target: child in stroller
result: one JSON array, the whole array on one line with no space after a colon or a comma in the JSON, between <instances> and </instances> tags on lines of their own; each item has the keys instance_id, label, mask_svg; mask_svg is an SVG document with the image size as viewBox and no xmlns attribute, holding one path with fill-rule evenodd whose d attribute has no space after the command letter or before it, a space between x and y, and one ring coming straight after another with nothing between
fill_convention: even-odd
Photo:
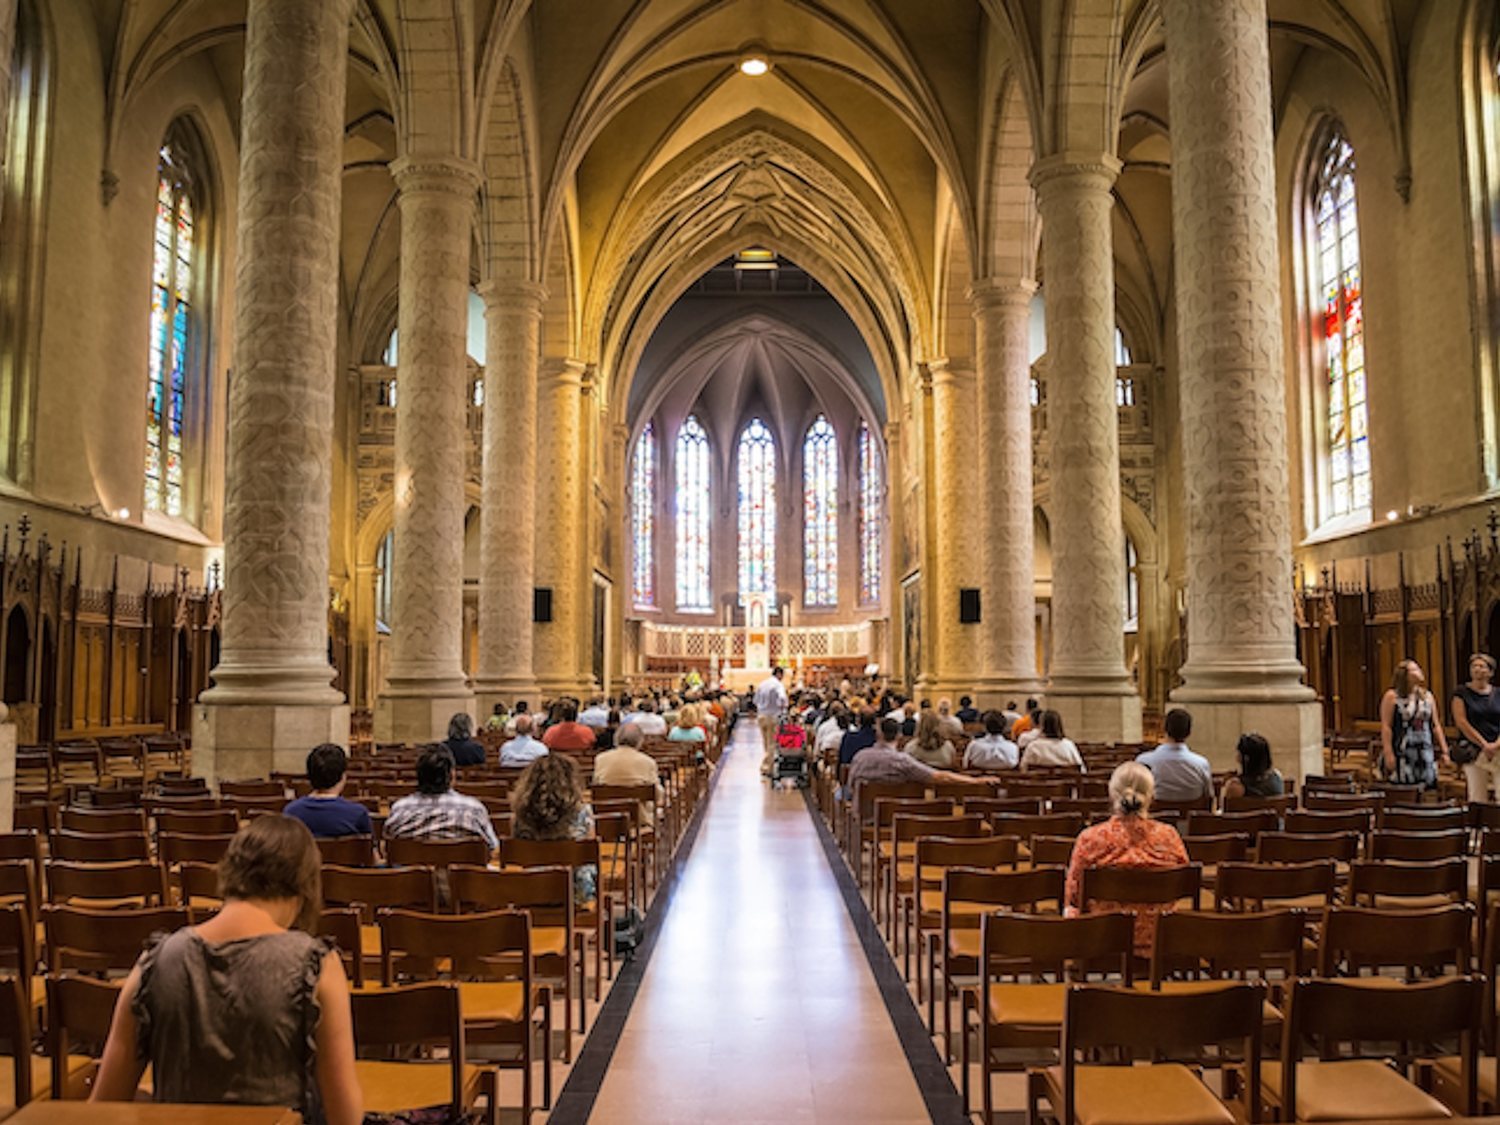
<instances>
[{"instance_id":1,"label":"child in stroller","mask_svg":"<svg viewBox=\"0 0 1500 1125\"><path fill-rule=\"evenodd\" d=\"M776 752L771 773L772 786L787 778L794 779L798 787L805 788L810 784L810 773L807 752L807 732L802 725L788 718L781 723L776 733Z\"/></svg>"}]
</instances>

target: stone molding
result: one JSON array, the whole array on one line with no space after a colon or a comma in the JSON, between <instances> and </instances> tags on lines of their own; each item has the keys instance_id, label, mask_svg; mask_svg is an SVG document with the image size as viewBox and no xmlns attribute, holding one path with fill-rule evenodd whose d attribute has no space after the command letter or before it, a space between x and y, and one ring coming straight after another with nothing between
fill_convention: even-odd
<instances>
[{"instance_id":1,"label":"stone molding","mask_svg":"<svg viewBox=\"0 0 1500 1125\"><path fill-rule=\"evenodd\" d=\"M1028 177L1039 197L1050 193L1069 191L1111 191L1123 166L1119 159L1107 153L1089 155L1064 152L1041 158L1034 162Z\"/></svg>"},{"instance_id":2,"label":"stone molding","mask_svg":"<svg viewBox=\"0 0 1500 1125\"><path fill-rule=\"evenodd\" d=\"M482 182L481 170L472 162L456 157L430 156L402 156L390 162L389 169L402 195L433 194L453 195L475 202Z\"/></svg>"}]
</instances>

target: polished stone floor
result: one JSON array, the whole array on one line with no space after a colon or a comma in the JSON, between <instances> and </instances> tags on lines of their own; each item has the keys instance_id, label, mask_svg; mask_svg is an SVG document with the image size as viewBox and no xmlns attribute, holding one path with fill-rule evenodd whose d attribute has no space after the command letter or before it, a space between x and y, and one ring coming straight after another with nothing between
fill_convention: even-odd
<instances>
[{"instance_id":1,"label":"polished stone floor","mask_svg":"<svg viewBox=\"0 0 1500 1125\"><path fill-rule=\"evenodd\" d=\"M589 1120L595 1122L702 1123L918 1123L930 1119L845 907L810 813L798 792L770 792L759 774L761 751L753 723L740 723L717 784Z\"/></svg>"}]
</instances>

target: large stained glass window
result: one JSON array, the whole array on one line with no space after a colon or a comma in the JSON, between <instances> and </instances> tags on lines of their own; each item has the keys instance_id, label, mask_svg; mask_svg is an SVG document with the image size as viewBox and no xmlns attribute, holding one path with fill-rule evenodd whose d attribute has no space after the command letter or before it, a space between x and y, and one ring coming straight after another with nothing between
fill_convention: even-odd
<instances>
[{"instance_id":1,"label":"large stained glass window","mask_svg":"<svg viewBox=\"0 0 1500 1125\"><path fill-rule=\"evenodd\" d=\"M184 403L187 377L196 341L193 304L196 246L194 184L179 127L174 127L159 151L157 208L155 223L146 420L145 506L175 517L183 515L184 439Z\"/></svg>"},{"instance_id":2,"label":"large stained glass window","mask_svg":"<svg viewBox=\"0 0 1500 1125\"><path fill-rule=\"evenodd\" d=\"M632 548L632 584L634 604L640 607L655 606L654 534L657 467L656 444L653 425L649 422L638 438L634 454L631 474Z\"/></svg>"},{"instance_id":3,"label":"large stained glass window","mask_svg":"<svg viewBox=\"0 0 1500 1125\"><path fill-rule=\"evenodd\" d=\"M803 447L804 488L804 603L811 607L836 607L838 594L837 536L838 501L838 458L835 429L821 413L808 430Z\"/></svg>"},{"instance_id":4,"label":"large stained glass window","mask_svg":"<svg viewBox=\"0 0 1500 1125\"><path fill-rule=\"evenodd\" d=\"M773 602L776 597L775 538L776 530L775 444L771 432L757 417L749 423L741 434L738 447L739 532L738 541L738 583L740 604L744 605L750 593L764 593Z\"/></svg>"},{"instance_id":5,"label":"large stained glass window","mask_svg":"<svg viewBox=\"0 0 1500 1125\"><path fill-rule=\"evenodd\" d=\"M1359 234L1355 192L1355 153L1340 128L1334 127L1321 150L1313 183L1312 210L1316 242L1313 255L1321 305L1326 385L1327 519L1367 511L1372 503Z\"/></svg>"},{"instance_id":6,"label":"large stained glass window","mask_svg":"<svg viewBox=\"0 0 1500 1125\"><path fill-rule=\"evenodd\" d=\"M882 595L883 522L882 483L878 453L873 435L867 423L861 423L858 436L859 487L859 528L861 571L861 603L868 605L878 603Z\"/></svg>"},{"instance_id":7,"label":"large stained glass window","mask_svg":"<svg viewBox=\"0 0 1500 1125\"><path fill-rule=\"evenodd\" d=\"M709 454L707 434L696 417L690 415L679 428L675 449L675 522L676 540L675 567L678 611L712 612L710 585L710 507Z\"/></svg>"}]
</instances>

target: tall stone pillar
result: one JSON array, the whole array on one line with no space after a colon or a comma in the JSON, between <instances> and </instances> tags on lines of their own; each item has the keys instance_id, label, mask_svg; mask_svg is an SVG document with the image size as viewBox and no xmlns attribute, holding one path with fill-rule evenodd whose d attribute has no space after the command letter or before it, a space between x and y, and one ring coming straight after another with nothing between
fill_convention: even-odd
<instances>
[{"instance_id":1,"label":"tall stone pillar","mask_svg":"<svg viewBox=\"0 0 1500 1125\"><path fill-rule=\"evenodd\" d=\"M1193 0L1165 0L1173 142L1173 216L1184 477L1186 494L1187 662L1181 672L1184 683L1171 696L1195 715L1194 745L1218 767L1232 766L1237 735L1251 728L1268 737L1282 769L1321 772L1321 716L1296 657L1274 146L1265 0L1223 0L1208 6Z\"/></svg>"},{"instance_id":2,"label":"tall stone pillar","mask_svg":"<svg viewBox=\"0 0 1500 1125\"><path fill-rule=\"evenodd\" d=\"M1115 307L1111 226L1112 186L1121 166L1111 155L1081 156L1064 153L1039 160L1031 172L1042 220L1050 377L1047 400L1051 440L1052 622L1053 654L1047 700L1062 715L1069 737L1092 741L1135 741L1141 734L1141 705L1124 664L1124 556L1114 355Z\"/></svg>"},{"instance_id":3,"label":"tall stone pillar","mask_svg":"<svg viewBox=\"0 0 1500 1125\"><path fill-rule=\"evenodd\" d=\"M984 498L982 612L984 674L978 684L986 706L1000 706L1012 699L1019 701L1039 691L1035 636L1034 517L1029 348L1030 305L1036 286L1029 279L1006 283L986 279L975 284L970 293L976 324L976 353L978 361L979 474Z\"/></svg>"},{"instance_id":4,"label":"tall stone pillar","mask_svg":"<svg viewBox=\"0 0 1500 1125\"><path fill-rule=\"evenodd\" d=\"M536 704L537 689L533 668L533 607L537 457L537 375L544 289L527 282L488 283L480 289L486 305L487 360L485 374L481 524L481 567L479 601L479 661L475 687L479 712L486 715L497 701L511 706L520 698Z\"/></svg>"},{"instance_id":5,"label":"tall stone pillar","mask_svg":"<svg viewBox=\"0 0 1500 1125\"><path fill-rule=\"evenodd\" d=\"M17 28L17 18L18 0L0 0L0 169L3 169L8 150L8 131L11 98L14 80L13 67Z\"/></svg>"},{"instance_id":6,"label":"tall stone pillar","mask_svg":"<svg viewBox=\"0 0 1500 1125\"><path fill-rule=\"evenodd\" d=\"M473 218L479 177L473 165L453 157L405 157L391 165L399 191L401 237L398 384L395 465L395 511L390 674L376 714L378 738L421 743L443 737L451 714L474 709L462 661L464 543L468 436L466 334Z\"/></svg>"},{"instance_id":7,"label":"tall stone pillar","mask_svg":"<svg viewBox=\"0 0 1500 1125\"><path fill-rule=\"evenodd\" d=\"M343 122L350 0L310 5L300 0L250 0L247 18L237 245L234 368L230 389L224 530L225 566L221 659L194 715L194 766L211 780L262 777L275 769L301 771L309 748L324 741L348 743L349 715L343 696L330 685L335 674L328 657L329 567Z\"/></svg>"},{"instance_id":8,"label":"tall stone pillar","mask_svg":"<svg viewBox=\"0 0 1500 1125\"><path fill-rule=\"evenodd\" d=\"M542 530L536 545L536 584L551 591L552 621L536 624L534 665L539 691L548 696L580 693L589 681L581 642L586 600L588 507L585 469L590 460L584 444L584 379L587 364L573 358L547 358L543 363L540 382L539 439L536 459L537 521Z\"/></svg>"},{"instance_id":9,"label":"tall stone pillar","mask_svg":"<svg viewBox=\"0 0 1500 1125\"><path fill-rule=\"evenodd\" d=\"M934 696L953 696L972 692L982 658L983 641L982 624L960 622L960 589L979 587L981 567L964 515L970 508L973 451L972 438L975 403L975 380L971 371L936 360L929 365L932 382L932 443L933 487L929 494L932 506L936 568L932 602L938 644L936 674L931 688Z\"/></svg>"}]
</instances>

